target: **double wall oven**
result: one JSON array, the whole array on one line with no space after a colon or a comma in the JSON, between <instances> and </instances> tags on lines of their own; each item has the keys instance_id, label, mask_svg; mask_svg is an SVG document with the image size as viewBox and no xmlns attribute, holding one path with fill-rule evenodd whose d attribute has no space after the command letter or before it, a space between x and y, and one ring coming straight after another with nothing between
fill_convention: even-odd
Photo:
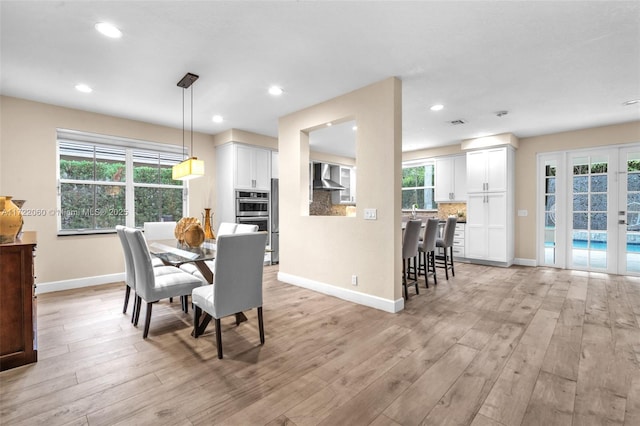
<instances>
[{"instance_id":1,"label":"double wall oven","mask_svg":"<svg viewBox=\"0 0 640 426\"><path fill-rule=\"evenodd\" d=\"M266 191L248 191L236 190L236 223L258 225L258 231L268 231L269 215L269 193Z\"/></svg>"}]
</instances>

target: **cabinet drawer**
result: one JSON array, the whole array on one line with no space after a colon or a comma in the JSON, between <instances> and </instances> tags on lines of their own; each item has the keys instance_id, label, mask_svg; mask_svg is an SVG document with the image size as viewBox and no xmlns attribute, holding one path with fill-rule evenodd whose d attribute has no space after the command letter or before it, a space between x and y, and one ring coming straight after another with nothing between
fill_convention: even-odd
<instances>
[{"instance_id":1,"label":"cabinet drawer","mask_svg":"<svg viewBox=\"0 0 640 426\"><path fill-rule=\"evenodd\" d=\"M462 239L463 240L454 239L453 244L454 250L457 246L458 247L464 248L464 240Z\"/></svg>"},{"instance_id":2,"label":"cabinet drawer","mask_svg":"<svg viewBox=\"0 0 640 426\"><path fill-rule=\"evenodd\" d=\"M464 247L456 246L454 245L453 249L453 253L454 257L463 257L465 256L465 252Z\"/></svg>"}]
</instances>

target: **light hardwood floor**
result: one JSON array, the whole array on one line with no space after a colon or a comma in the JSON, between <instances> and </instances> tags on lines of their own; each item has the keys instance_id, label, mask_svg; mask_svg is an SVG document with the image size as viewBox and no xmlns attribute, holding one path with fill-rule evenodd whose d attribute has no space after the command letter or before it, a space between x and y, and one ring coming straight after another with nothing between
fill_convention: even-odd
<instances>
[{"instance_id":1,"label":"light hardwood floor","mask_svg":"<svg viewBox=\"0 0 640 426\"><path fill-rule=\"evenodd\" d=\"M179 303L161 302L154 307L150 336L143 341L141 327L135 329L121 312L124 288L119 284L41 295L38 299L39 363L0 373L0 423L10 425L66 424L241 425L469 425L577 425L610 424L640 425L640 279L628 277L540 268L497 268L457 263L456 277L446 281L441 273L439 284L412 294L403 313L388 314L276 281L277 267L265 267L264 309L266 344L259 347L256 312L249 312L249 321L236 327L233 318L223 320L224 360L217 359L212 325L198 340L190 336L192 317L181 312Z\"/></svg>"}]
</instances>

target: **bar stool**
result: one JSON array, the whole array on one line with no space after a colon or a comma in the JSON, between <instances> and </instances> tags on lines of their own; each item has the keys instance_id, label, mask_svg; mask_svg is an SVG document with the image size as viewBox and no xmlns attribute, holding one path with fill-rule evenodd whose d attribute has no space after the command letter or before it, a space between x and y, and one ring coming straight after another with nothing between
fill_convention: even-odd
<instances>
[{"instance_id":1,"label":"bar stool","mask_svg":"<svg viewBox=\"0 0 640 426\"><path fill-rule=\"evenodd\" d=\"M437 281L435 259L435 253L437 234L439 223L438 219L428 219L425 230L423 239L418 248L419 251L418 256L418 272L425 276L425 284L428 289L428 275L433 273L434 284L437 285Z\"/></svg>"},{"instance_id":2,"label":"bar stool","mask_svg":"<svg viewBox=\"0 0 640 426\"><path fill-rule=\"evenodd\" d=\"M409 220L406 225L403 238L402 253L403 265L402 272L403 274L402 281L405 299L408 299L408 285L413 284L415 285L416 294L419 294L417 276L417 272L413 282L409 283L409 274L411 266L411 259L413 259L415 265L418 253L418 248L420 232L422 224L421 220Z\"/></svg>"},{"instance_id":3,"label":"bar stool","mask_svg":"<svg viewBox=\"0 0 640 426\"><path fill-rule=\"evenodd\" d=\"M443 238L436 240L436 247L443 248L444 256L436 256L436 266L445 269L445 274L447 281L449 277L448 271L450 268L454 277L455 273L453 261L453 242L457 221L457 217L448 217L445 227Z\"/></svg>"}]
</instances>

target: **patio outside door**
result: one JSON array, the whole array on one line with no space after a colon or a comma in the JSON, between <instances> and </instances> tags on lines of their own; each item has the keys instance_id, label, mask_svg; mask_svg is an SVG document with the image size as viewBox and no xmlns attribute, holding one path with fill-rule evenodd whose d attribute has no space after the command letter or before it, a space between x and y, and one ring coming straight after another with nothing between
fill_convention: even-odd
<instances>
[{"instance_id":1,"label":"patio outside door","mask_svg":"<svg viewBox=\"0 0 640 426\"><path fill-rule=\"evenodd\" d=\"M619 185L618 189L619 195L619 209L616 213L618 231L620 236L618 247L618 270L620 274L640 275L640 147L621 148L619 154Z\"/></svg>"},{"instance_id":2,"label":"patio outside door","mask_svg":"<svg viewBox=\"0 0 640 426\"><path fill-rule=\"evenodd\" d=\"M539 251L539 264L573 269L631 275L640 275L640 146L618 147L599 150L581 151L544 155L540 158L541 199L541 236L540 240L543 245Z\"/></svg>"}]
</instances>

